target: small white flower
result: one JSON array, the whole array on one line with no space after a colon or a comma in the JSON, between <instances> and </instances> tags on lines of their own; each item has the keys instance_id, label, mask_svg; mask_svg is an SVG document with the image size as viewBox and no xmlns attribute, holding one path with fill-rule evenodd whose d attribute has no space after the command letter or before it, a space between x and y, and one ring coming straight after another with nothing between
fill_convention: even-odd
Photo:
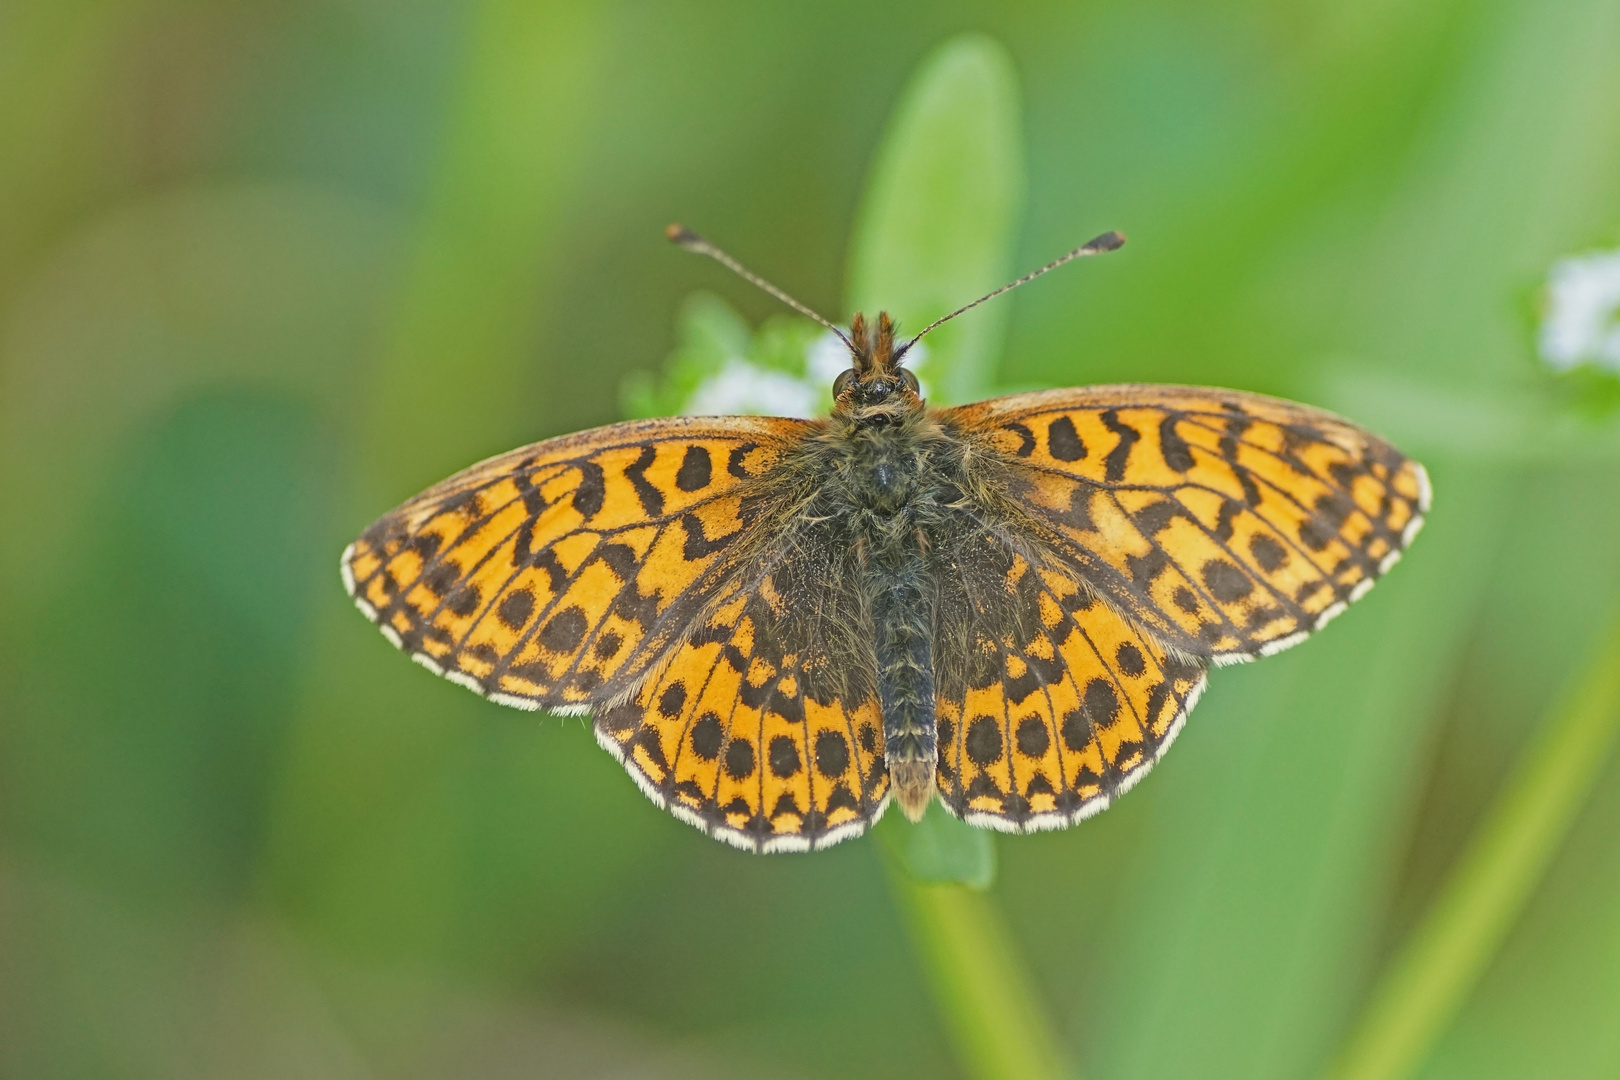
<instances>
[{"instance_id":1,"label":"small white flower","mask_svg":"<svg viewBox=\"0 0 1620 1080\"><path fill-rule=\"evenodd\" d=\"M851 366L850 351L841 339L831 331L826 331L813 341L807 350L806 363L806 376L808 381L821 385L830 386L836 377Z\"/></svg>"},{"instance_id":2,"label":"small white flower","mask_svg":"<svg viewBox=\"0 0 1620 1080\"><path fill-rule=\"evenodd\" d=\"M708 415L753 414L808 418L815 414L818 399L815 390L804 381L781 372L758 367L738 357L727 360L721 371L700 384L689 397L682 410L683 415Z\"/></svg>"},{"instance_id":3,"label":"small white flower","mask_svg":"<svg viewBox=\"0 0 1620 1080\"><path fill-rule=\"evenodd\" d=\"M1541 327L1539 346L1544 359L1555 368L1567 369L1588 361L1620 372L1620 251L1561 259L1553 265L1549 275L1547 312Z\"/></svg>"}]
</instances>

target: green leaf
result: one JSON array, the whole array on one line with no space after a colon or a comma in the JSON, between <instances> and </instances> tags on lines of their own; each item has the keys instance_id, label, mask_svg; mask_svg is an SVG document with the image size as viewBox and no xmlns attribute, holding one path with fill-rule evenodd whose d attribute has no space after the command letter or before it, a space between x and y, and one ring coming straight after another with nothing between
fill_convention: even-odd
<instances>
[{"instance_id":1,"label":"green leaf","mask_svg":"<svg viewBox=\"0 0 1620 1080\"><path fill-rule=\"evenodd\" d=\"M1001 46L981 35L964 35L946 43L925 60L907 88L891 120L868 181L851 250L847 297L852 309L873 315L885 309L911 332L1003 284L1010 276L1011 256L1024 202L1025 174L1017 80L1011 60ZM1003 303L988 305L929 334L927 354L913 365L937 404L957 403L985 396L1001 347L1008 308Z\"/></svg>"},{"instance_id":2,"label":"green leaf","mask_svg":"<svg viewBox=\"0 0 1620 1080\"><path fill-rule=\"evenodd\" d=\"M893 813L877 826L875 833L905 873L917 881L933 883L959 883L981 890L988 888L994 879L996 868L995 851L990 834L972 826L951 815L937 802L930 805L922 821L912 826Z\"/></svg>"}]
</instances>

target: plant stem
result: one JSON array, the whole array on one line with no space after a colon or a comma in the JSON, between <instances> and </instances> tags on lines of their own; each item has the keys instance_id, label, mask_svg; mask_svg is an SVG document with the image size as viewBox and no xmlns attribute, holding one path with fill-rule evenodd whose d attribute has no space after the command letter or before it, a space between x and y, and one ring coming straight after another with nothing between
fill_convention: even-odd
<instances>
[{"instance_id":1,"label":"plant stem","mask_svg":"<svg viewBox=\"0 0 1620 1080\"><path fill-rule=\"evenodd\" d=\"M952 1044L966 1073L977 1080L1054 1080L1074 1073L1064 1068L1058 1045L1031 978L988 893L955 884L923 884L912 879L889 859L892 888Z\"/></svg>"},{"instance_id":2,"label":"plant stem","mask_svg":"<svg viewBox=\"0 0 1620 1080\"><path fill-rule=\"evenodd\" d=\"M1327 1075L1333 1080L1396 1080L1413 1074L1465 1002L1543 876L1594 785L1620 727L1620 618L1618 614L1583 672L1548 715L1433 904L1382 978L1337 1064Z\"/></svg>"}]
</instances>

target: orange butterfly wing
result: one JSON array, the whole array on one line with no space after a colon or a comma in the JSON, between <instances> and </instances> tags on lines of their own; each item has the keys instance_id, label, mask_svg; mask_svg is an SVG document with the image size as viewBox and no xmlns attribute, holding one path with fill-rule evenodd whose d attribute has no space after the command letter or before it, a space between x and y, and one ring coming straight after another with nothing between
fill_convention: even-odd
<instances>
[{"instance_id":1,"label":"orange butterfly wing","mask_svg":"<svg viewBox=\"0 0 1620 1080\"><path fill-rule=\"evenodd\" d=\"M987 528L954 564L954 580L941 583L963 612L946 623L937 654L939 759L935 777L945 807L973 824L1016 833L1062 828L1101 811L1145 774L1168 748L1205 685L1205 663L1172 654L1120 617L1063 567L1034 565L1020 537Z\"/></svg>"},{"instance_id":2,"label":"orange butterfly wing","mask_svg":"<svg viewBox=\"0 0 1620 1080\"><path fill-rule=\"evenodd\" d=\"M822 847L861 832L887 805L887 775L869 655L845 639L860 623L845 552L819 548L781 525L792 509L782 505L781 461L817 424L787 418L670 418L618 424L525 447L471 467L380 518L344 554L341 572L357 605L393 643L429 669L506 705L596 714L596 736L655 802L719 839L757 852ZM816 603L787 605L787 592Z\"/></svg>"},{"instance_id":3,"label":"orange butterfly wing","mask_svg":"<svg viewBox=\"0 0 1620 1080\"><path fill-rule=\"evenodd\" d=\"M757 573L730 590L634 699L603 711L597 722L597 740L623 762L654 801L712 836L747 850L768 852L820 849L861 832L886 808L888 781L870 651L838 649L831 635L855 625L856 596L840 592L834 570L844 553L804 548L803 539L790 550L766 554ZM847 607L842 616L825 610L841 602Z\"/></svg>"},{"instance_id":4,"label":"orange butterfly wing","mask_svg":"<svg viewBox=\"0 0 1620 1080\"><path fill-rule=\"evenodd\" d=\"M743 556L738 541L748 534L753 483L812 425L795 419L681 418L621 423L531 445L473 466L385 514L344 552L343 581L360 609L395 644L431 670L506 705L578 712L632 691L681 636Z\"/></svg>"},{"instance_id":5,"label":"orange butterfly wing","mask_svg":"<svg viewBox=\"0 0 1620 1080\"><path fill-rule=\"evenodd\" d=\"M1424 469L1378 438L1326 412L1258 395L1214 389L1150 385L1117 385L1051 391L1005 397L945 411L944 420L998 453L1006 488L1079 579L1164 646L1220 664L1269 655L1301 641L1362 596L1399 558L1422 524L1431 493Z\"/></svg>"}]
</instances>

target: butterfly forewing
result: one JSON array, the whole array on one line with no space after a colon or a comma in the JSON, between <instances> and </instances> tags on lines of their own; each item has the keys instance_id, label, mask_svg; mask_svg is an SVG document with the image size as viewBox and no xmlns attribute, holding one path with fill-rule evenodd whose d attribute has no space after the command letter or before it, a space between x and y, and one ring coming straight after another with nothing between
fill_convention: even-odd
<instances>
[{"instance_id":1,"label":"butterfly forewing","mask_svg":"<svg viewBox=\"0 0 1620 1080\"><path fill-rule=\"evenodd\" d=\"M740 417L660 420L619 424L526 447L473 466L380 518L343 555L344 580L360 609L399 647L433 670L505 703L528 708L583 708L629 691L677 641L742 555L738 548L754 513L751 488L806 425L796 420Z\"/></svg>"},{"instance_id":2,"label":"butterfly forewing","mask_svg":"<svg viewBox=\"0 0 1620 1080\"><path fill-rule=\"evenodd\" d=\"M1430 492L1423 468L1377 438L1328 413L1257 395L1201 388L1126 385L1060 390L1003 398L948 410L947 420L985 440L1006 461L1006 489L1090 587L1165 645L1221 663L1267 655L1298 642L1342 611L1393 565L1421 525Z\"/></svg>"}]
</instances>

